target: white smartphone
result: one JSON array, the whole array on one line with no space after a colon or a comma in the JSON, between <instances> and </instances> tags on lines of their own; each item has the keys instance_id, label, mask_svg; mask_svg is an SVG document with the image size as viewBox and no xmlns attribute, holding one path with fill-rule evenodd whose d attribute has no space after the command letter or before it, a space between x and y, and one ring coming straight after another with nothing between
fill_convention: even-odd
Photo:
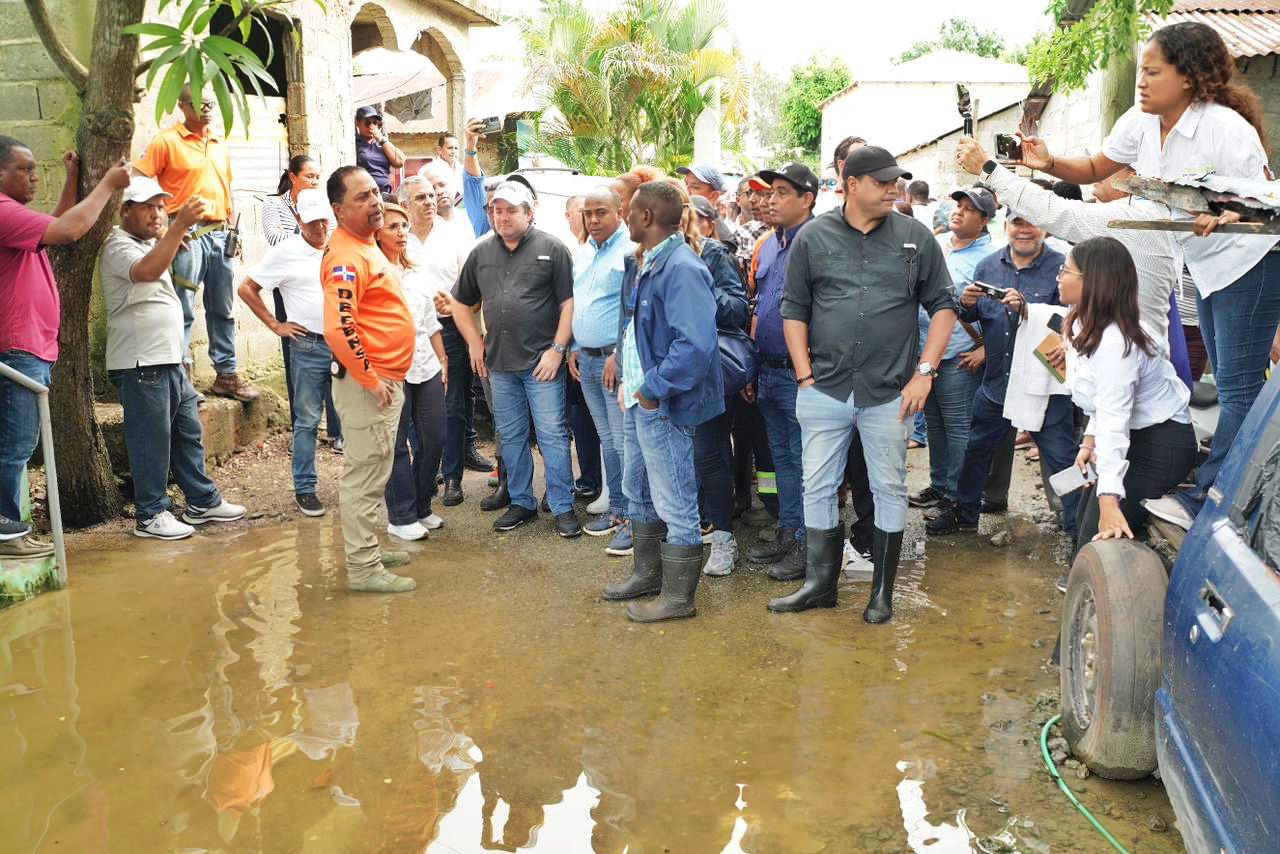
<instances>
[{"instance_id":1,"label":"white smartphone","mask_svg":"<svg viewBox=\"0 0 1280 854\"><path fill-rule=\"evenodd\" d=\"M1063 496L1095 482L1097 478L1097 473L1092 463L1087 465L1088 471L1087 477L1077 466L1073 465L1049 477L1049 482L1051 487L1058 496Z\"/></svg>"}]
</instances>

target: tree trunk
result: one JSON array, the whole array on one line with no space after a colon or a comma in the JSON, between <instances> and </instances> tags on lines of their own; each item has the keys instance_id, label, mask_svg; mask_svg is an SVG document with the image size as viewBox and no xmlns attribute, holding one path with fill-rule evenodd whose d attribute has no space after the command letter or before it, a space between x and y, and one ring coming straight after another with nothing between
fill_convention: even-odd
<instances>
[{"instance_id":1,"label":"tree trunk","mask_svg":"<svg viewBox=\"0 0 1280 854\"><path fill-rule=\"evenodd\" d=\"M93 373L90 366L89 313L97 254L115 218L115 199L95 225L79 242L49 251L61 298L60 356L52 372L51 407L64 521L75 526L94 524L119 515L122 503L94 411ZM120 34L123 27L141 21L146 0L99 0L95 18L90 69L78 134L81 198L117 160L129 155L134 126L135 92L134 70L138 62L137 37Z\"/></svg>"}]
</instances>

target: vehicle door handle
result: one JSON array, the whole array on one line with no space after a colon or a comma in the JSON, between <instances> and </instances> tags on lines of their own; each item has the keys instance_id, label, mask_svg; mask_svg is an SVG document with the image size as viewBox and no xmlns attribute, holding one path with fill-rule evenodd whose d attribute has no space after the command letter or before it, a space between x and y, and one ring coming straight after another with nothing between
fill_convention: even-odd
<instances>
[{"instance_id":1,"label":"vehicle door handle","mask_svg":"<svg viewBox=\"0 0 1280 854\"><path fill-rule=\"evenodd\" d=\"M1233 610L1210 581L1206 580L1199 592L1200 605L1197 614L1197 621L1202 631L1214 642L1219 641L1236 615Z\"/></svg>"}]
</instances>

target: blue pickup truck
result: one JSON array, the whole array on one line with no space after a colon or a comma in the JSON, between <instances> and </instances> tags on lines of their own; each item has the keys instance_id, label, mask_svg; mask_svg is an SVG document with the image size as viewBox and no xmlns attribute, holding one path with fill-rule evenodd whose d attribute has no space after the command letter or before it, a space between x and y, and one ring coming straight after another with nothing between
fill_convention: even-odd
<instances>
[{"instance_id":1,"label":"blue pickup truck","mask_svg":"<svg viewBox=\"0 0 1280 854\"><path fill-rule=\"evenodd\" d=\"M1174 808L1185 845L1193 852L1280 852L1280 371L1264 387L1228 455L1210 499L1189 532L1156 521L1145 543L1109 540L1082 548L1070 572L1061 630L1063 727L1075 756L1101 776L1135 780L1158 769Z\"/></svg>"}]
</instances>

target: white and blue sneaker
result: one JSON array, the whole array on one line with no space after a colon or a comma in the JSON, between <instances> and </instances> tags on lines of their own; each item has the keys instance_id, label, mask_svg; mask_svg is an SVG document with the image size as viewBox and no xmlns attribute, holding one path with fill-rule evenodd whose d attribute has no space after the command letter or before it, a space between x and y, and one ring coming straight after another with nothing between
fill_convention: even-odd
<instances>
[{"instance_id":1,"label":"white and blue sneaker","mask_svg":"<svg viewBox=\"0 0 1280 854\"><path fill-rule=\"evenodd\" d=\"M617 528L611 541L605 550L607 555L618 556L629 556L633 554L633 545L632 526L630 520L624 520L622 524Z\"/></svg>"},{"instance_id":2,"label":"white and blue sneaker","mask_svg":"<svg viewBox=\"0 0 1280 854\"><path fill-rule=\"evenodd\" d=\"M590 521L583 527L583 531L590 536L606 536L614 533L622 524L622 519L606 514L598 517Z\"/></svg>"},{"instance_id":3,"label":"white and blue sneaker","mask_svg":"<svg viewBox=\"0 0 1280 854\"><path fill-rule=\"evenodd\" d=\"M15 521L0 514L0 541L4 541L23 537L31 533L31 526L25 522Z\"/></svg>"},{"instance_id":4,"label":"white and blue sneaker","mask_svg":"<svg viewBox=\"0 0 1280 854\"><path fill-rule=\"evenodd\" d=\"M710 553L707 561L702 570L704 575L715 577L727 576L734 571L738 557L738 546L731 531L715 531L710 534Z\"/></svg>"}]
</instances>

